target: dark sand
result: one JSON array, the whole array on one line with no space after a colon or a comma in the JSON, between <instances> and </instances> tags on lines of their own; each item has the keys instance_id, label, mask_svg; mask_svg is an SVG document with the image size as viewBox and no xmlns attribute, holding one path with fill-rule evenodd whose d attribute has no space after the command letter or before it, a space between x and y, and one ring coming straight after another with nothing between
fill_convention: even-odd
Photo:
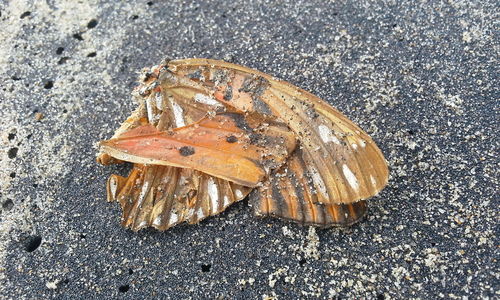
<instances>
[{"instance_id":1,"label":"dark sand","mask_svg":"<svg viewBox=\"0 0 500 300\"><path fill-rule=\"evenodd\" d=\"M59 1L14 1L0 3L0 132L1 136L0 293L2 299L74 299L78 298L179 299L276 299L359 298L377 299L402 298L460 298L499 297L498 182L499 47L497 1L387 1L376 4L346 4L342 1L245 1L235 0L186 5L181 1L83 1L67 5ZM386 155L391 169L390 185L370 202L369 217L353 228L318 230L279 220L254 218L245 200L233 206L224 213L194 226L179 226L163 233L147 229L136 234L119 226L120 211L118 204L105 202L105 181L112 172L126 174L127 166L103 167L95 163L95 142L109 136L135 106L130 96L139 69L158 63L164 57L178 58L199 57L222 59L258 69L291 82L327 100L371 134Z\"/></svg>"}]
</instances>

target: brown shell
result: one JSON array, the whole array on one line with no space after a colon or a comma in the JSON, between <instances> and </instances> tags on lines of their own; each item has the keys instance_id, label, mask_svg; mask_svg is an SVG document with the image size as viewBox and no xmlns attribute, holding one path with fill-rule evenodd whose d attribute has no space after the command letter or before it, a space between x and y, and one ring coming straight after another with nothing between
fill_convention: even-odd
<instances>
[{"instance_id":1,"label":"brown shell","mask_svg":"<svg viewBox=\"0 0 500 300\"><path fill-rule=\"evenodd\" d=\"M104 164L126 161L136 164L127 179L113 174L108 183L108 199L120 201L124 211L123 224L135 230L148 226L163 230L183 221L194 223L208 216L218 214L233 202L241 200L253 189L251 200L256 215L281 217L302 223L321 226L351 225L366 214L366 200L376 194L387 184L388 170L386 162L380 150L368 135L339 112L319 98L299 88L252 69L220 61L204 59L187 59L167 62L144 72L141 85L135 90L140 106L117 131L111 140L101 142L101 152L97 160Z\"/></svg>"}]
</instances>

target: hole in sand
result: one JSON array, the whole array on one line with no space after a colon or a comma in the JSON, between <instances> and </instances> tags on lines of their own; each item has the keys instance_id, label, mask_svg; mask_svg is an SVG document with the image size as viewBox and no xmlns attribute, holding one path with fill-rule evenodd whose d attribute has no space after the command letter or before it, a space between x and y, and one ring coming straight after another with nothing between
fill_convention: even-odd
<instances>
[{"instance_id":1,"label":"hole in sand","mask_svg":"<svg viewBox=\"0 0 500 300\"><path fill-rule=\"evenodd\" d=\"M14 148L9 149L8 153L8 157L11 159L17 158L16 157L18 152L18 148L16 147L12 147Z\"/></svg>"},{"instance_id":2,"label":"hole in sand","mask_svg":"<svg viewBox=\"0 0 500 300\"><path fill-rule=\"evenodd\" d=\"M41 244L42 240L42 237L37 235L36 236L32 236L28 238L25 244L25 250L28 252L32 252L36 250Z\"/></svg>"},{"instance_id":3,"label":"hole in sand","mask_svg":"<svg viewBox=\"0 0 500 300\"><path fill-rule=\"evenodd\" d=\"M44 88L47 89L51 89L53 87L54 83L52 80L48 80L44 85Z\"/></svg>"},{"instance_id":4,"label":"hole in sand","mask_svg":"<svg viewBox=\"0 0 500 300\"><path fill-rule=\"evenodd\" d=\"M2 205L2 208L7 211L11 210L13 208L14 204L12 200L11 199L7 199Z\"/></svg>"},{"instance_id":5,"label":"hole in sand","mask_svg":"<svg viewBox=\"0 0 500 300\"><path fill-rule=\"evenodd\" d=\"M119 287L119 292L124 293L128 291L130 287L128 286L130 285L123 285Z\"/></svg>"},{"instance_id":6,"label":"hole in sand","mask_svg":"<svg viewBox=\"0 0 500 300\"><path fill-rule=\"evenodd\" d=\"M202 272L210 272L211 266L211 264L202 264L201 267Z\"/></svg>"},{"instance_id":7,"label":"hole in sand","mask_svg":"<svg viewBox=\"0 0 500 300\"><path fill-rule=\"evenodd\" d=\"M96 27L98 23L96 19L92 19L87 25L87 28L91 29L92 28Z\"/></svg>"}]
</instances>

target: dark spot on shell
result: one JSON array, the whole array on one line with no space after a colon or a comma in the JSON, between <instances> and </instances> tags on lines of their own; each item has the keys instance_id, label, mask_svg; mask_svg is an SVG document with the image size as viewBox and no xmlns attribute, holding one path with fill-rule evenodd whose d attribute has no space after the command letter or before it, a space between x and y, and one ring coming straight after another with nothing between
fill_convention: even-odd
<instances>
[{"instance_id":1,"label":"dark spot on shell","mask_svg":"<svg viewBox=\"0 0 500 300\"><path fill-rule=\"evenodd\" d=\"M243 115L242 114L232 113L223 113L225 114L220 114L231 118L235 123L236 127L237 127L247 132L253 132L252 128L250 128Z\"/></svg>"},{"instance_id":2,"label":"dark spot on shell","mask_svg":"<svg viewBox=\"0 0 500 300\"><path fill-rule=\"evenodd\" d=\"M236 137L232 135L230 137L229 135L226 139L227 142L230 143L234 143L238 141L237 137Z\"/></svg>"},{"instance_id":3,"label":"dark spot on shell","mask_svg":"<svg viewBox=\"0 0 500 300\"><path fill-rule=\"evenodd\" d=\"M262 99L258 97L254 97L252 98L253 102L253 105L256 111L263 114L270 115L272 114L271 110L268 104L261 100Z\"/></svg>"},{"instance_id":4,"label":"dark spot on shell","mask_svg":"<svg viewBox=\"0 0 500 300\"><path fill-rule=\"evenodd\" d=\"M212 72L213 80L213 81L215 85L219 85L223 84L226 85L229 80L229 74L228 70L222 69L217 69Z\"/></svg>"},{"instance_id":5,"label":"dark spot on shell","mask_svg":"<svg viewBox=\"0 0 500 300\"><path fill-rule=\"evenodd\" d=\"M195 153L195 149L193 147L189 146L184 146L180 148L179 151L182 156L189 156L194 154Z\"/></svg>"},{"instance_id":6,"label":"dark spot on shell","mask_svg":"<svg viewBox=\"0 0 500 300\"><path fill-rule=\"evenodd\" d=\"M280 191L279 183L277 179L275 177L272 181L272 191L273 200L275 201L276 207L275 211L276 213L280 213L287 212L289 209L287 201L285 200L283 195Z\"/></svg>"},{"instance_id":7,"label":"dark spot on shell","mask_svg":"<svg viewBox=\"0 0 500 300\"><path fill-rule=\"evenodd\" d=\"M250 143L251 144L257 144L261 142L263 137L262 134L256 133L252 133L249 135Z\"/></svg>"},{"instance_id":8,"label":"dark spot on shell","mask_svg":"<svg viewBox=\"0 0 500 300\"><path fill-rule=\"evenodd\" d=\"M143 74L143 81L146 82L153 76L153 73L152 73L148 71L144 73Z\"/></svg>"},{"instance_id":9,"label":"dark spot on shell","mask_svg":"<svg viewBox=\"0 0 500 300\"><path fill-rule=\"evenodd\" d=\"M254 107L257 112L269 115L271 114L271 110L267 103L266 103L259 98L270 85L268 80L261 76L247 76L244 81L241 88L239 89L240 93L242 91L248 93L252 96L253 104Z\"/></svg>"},{"instance_id":10,"label":"dark spot on shell","mask_svg":"<svg viewBox=\"0 0 500 300\"><path fill-rule=\"evenodd\" d=\"M312 119L314 120L315 119L319 117L319 115L315 109L313 108L315 107L311 107L306 110L306 114Z\"/></svg>"},{"instance_id":11,"label":"dark spot on shell","mask_svg":"<svg viewBox=\"0 0 500 300\"><path fill-rule=\"evenodd\" d=\"M224 97L223 95L224 100L229 101L232 99L232 86L227 86L226 91L225 89Z\"/></svg>"},{"instance_id":12,"label":"dark spot on shell","mask_svg":"<svg viewBox=\"0 0 500 300\"><path fill-rule=\"evenodd\" d=\"M217 114L220 114L226 111L226 107L224 106L220 106L218 107L217 107L215 111L216 111Z\"/></svg>"},{"instance_id":13,"label":"dark spot on shell","mask_svg":"<svg viewBox=\"0 0 500 300\"><path fill-rule=\"evenodd\" d=\"M269 86L270 84L268 80L261 76L248 76L250 77L246 77L243 83L241 88L239 89L240 93L241 91L249 93L256 97L260 96Z\"/></svg>"},{"instance_id":14,"label":"dark spot on shell","mask_svg":"<svg viewBox=\"0 0 500 300\"><path fill-rule=\"evenodd\" d=\"M187 77L191 79L198 79L198 80L200 79L202 75L202 71L199 69L191 73L187 74Z\"/></svg>"}]
</instances>

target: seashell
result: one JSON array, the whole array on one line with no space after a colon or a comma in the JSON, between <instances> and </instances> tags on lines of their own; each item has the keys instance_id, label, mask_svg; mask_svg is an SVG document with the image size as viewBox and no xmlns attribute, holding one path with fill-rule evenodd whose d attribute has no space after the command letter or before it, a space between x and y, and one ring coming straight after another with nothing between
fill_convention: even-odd
<instances>
[{"instance_id":1,"label":"seashell","mask_svg":"<svg viewBox=\"0 0 500 300\"><path fill-rule=\"evenodd\" d=\"M133 93L138 100L138 107L109 140L101 141L97 161L104 165L130 161L134 166L127 178L112 174L107 183L108 201L118 201L123 209L122 224L134 231L151 226L161 231L183 222L197 223L207 217L219 214L233 203L249 196L255 215L277 217L305 224L325 227L339 225L347 226L357 222L367 213L366 200L380 192L387 184L389 171L382 152L366 133L329 104L310 93L264 73L234 64L208 59L185 59L166 62L143 71L140 84Z\"/></svg>"}]
</instances>

